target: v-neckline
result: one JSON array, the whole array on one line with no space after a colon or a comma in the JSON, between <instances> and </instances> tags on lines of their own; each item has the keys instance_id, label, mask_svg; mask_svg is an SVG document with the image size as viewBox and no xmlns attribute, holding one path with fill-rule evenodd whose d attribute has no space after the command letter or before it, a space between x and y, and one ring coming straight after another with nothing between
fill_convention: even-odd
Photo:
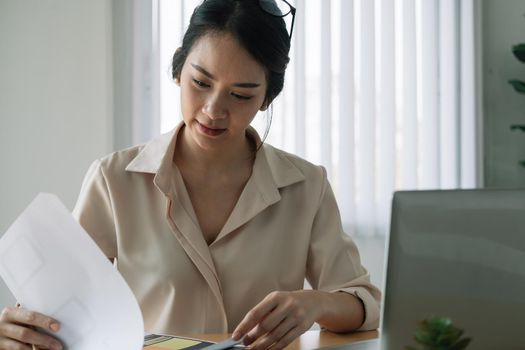
<instances>
[{"instance_id":1,"label":"v-neckline","mask_svg":"<svg viewBox=\"0 0 525 350\"><path fill-rule=\"evenodd\" d=\"M213 241L208 244L201 226L183 177L181 172L177 165L173 162L173 188L182 206L192 221L199 230L201 236L204 242L210 247L228 233L224 231L229 228L231 232L237 227L251 218L251 216L244 218L246 214L246 208L243 209L241 206L251 207L250 202L247 196L253 196L260 191L259 190L255 182L256 161L254 161L251 173L233 207L227 218Z\"/></svg>"}]
</instances>

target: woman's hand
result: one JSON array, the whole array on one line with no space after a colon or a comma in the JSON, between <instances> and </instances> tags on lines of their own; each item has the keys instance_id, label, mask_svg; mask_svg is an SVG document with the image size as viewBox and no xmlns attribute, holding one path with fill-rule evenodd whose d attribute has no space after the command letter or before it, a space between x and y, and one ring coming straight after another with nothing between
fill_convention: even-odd
<instances>
[{"instance_id":1,"label":"woman's hand","mask_svg":"<svg viewBox=\"0 0 525 350\"><path fill-rule=\"evenodd\" d=\"M60 328L59 322L49 317L36 312L17 307L5 307L0 314L0 349L5 350L32 350L32 345L45 349L58 350L62 349L61 343L55 338L37 331L38 328L53 332L57 332Z\"/></svg>"},{"instance_id":2,"label":"woman's hand","mask_svg":"<svg viewBox=\"0 0 525 350\"><path fill-rule=\"evenodd\" d=\"M303 290L291 292L272 292L262 301L251 310L247 314L232 334L234 339L239 339L245 336L244 341L245 345L252 345L251 349L255 350L272 348L272 350L282 349L310 328L316 320L320 318L323 312L322 307L321 296L318 291Z\"/></svg>"}]
</instances>

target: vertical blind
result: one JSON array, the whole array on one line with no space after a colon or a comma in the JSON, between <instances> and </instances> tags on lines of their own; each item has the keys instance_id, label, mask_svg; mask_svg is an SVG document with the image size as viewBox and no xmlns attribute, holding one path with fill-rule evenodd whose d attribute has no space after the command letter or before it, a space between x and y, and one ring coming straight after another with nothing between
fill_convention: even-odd
<instances>
[{"instance_id":1,"label":"vertical blind","mask_svg":"<svg viewBox=\"0 0 525 350\"><path fill-rule=\"evenodd\" d=\"M291 0L297 10L290 61L283 93L274 101L272 125L266 142L325 167L337 197L345 229L350 233L362 236L384 236L388 232L392 192L401 189L441 189L478 187L481 183L480 134L476 49L476 0L383 0ZM154 34L153 43L158 42L158 52L152 55L160 67L159 90L160 132L169 131L180 119L180 94L169 73L172 54L180 44L194 7L199 4L198 0L153 0ZM263 135L268 116L261 112L252 123ZM292 18L287 18L288 29Z\"/></svg>"}]
</instances>

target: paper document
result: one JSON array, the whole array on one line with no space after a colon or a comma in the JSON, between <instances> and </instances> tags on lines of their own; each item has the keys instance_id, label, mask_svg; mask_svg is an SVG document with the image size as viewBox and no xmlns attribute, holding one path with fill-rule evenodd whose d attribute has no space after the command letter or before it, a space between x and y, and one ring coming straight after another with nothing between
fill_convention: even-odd
<instances>
[{"instance_id":1,"label":"paper document","mask_svg":"<svg viewBox=\"0 0 525 350\"><path fill-rule=\"evenodd\" d=\"M47 194L39 194L29 206L16 220L0 240L0 275L22 307L51 316L61 322L61 330L55 334L64 344L64 349L77 350L109 349L114 350L140 350L143 346L144 324L139 306L129 287L116 269L55 195Z\"/></svg>"},{"instance_id":2,"label":"paper document","mask_svg":"<svg viewBox=\"0 0 525 350\"><path fill-rule=\"evenodd\" d=\"M204 348L212 343L196 339L163 335L149 334L144 337L144 350L180 350L184 349L189 350L195 350Z\"/></svg>"},{"instance_id":3,"label":"paper document","mask_svg":"<svg viewBox=\"0 0 525 350\"><path fill-rule=\"evenodd\" d=\"M202 349L204 350L220 350L229 349L243 342L243 339L237 340L231 338L221 342L206 347Z\"/></svg>"},{"instance_id":4,"label":"paper document","mask_svg":"<svg viewBox=\"0 0 525 350\"><path fill-rule=\"evenodd\" d=\"M152 334L149 334L144 337L144 350L222 350L227 350L236 349L240 350L246 347L239 345L242 341L242 339L236 341L231 338L216 344L209 342L197 339L182 337Z\"/></svg>"}]
</instances>

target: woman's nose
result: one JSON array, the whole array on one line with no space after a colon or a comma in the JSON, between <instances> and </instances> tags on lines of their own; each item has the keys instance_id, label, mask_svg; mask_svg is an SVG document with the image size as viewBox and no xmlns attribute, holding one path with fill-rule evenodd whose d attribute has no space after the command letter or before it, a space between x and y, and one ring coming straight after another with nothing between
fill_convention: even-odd
<instances>
[{"instance_id":1,"label":"woman's nose","mask_svg":"<svg viewBox=\"0 0 525 350\"><path fill-rule=\"evenodd\" d=\"M214 94L209 98L203 108L203 112L212 120L219 119L224 119L227 115L228 108L227 107L227 103L224 98L218 94Z\"/></svg>"}]
</instances>

